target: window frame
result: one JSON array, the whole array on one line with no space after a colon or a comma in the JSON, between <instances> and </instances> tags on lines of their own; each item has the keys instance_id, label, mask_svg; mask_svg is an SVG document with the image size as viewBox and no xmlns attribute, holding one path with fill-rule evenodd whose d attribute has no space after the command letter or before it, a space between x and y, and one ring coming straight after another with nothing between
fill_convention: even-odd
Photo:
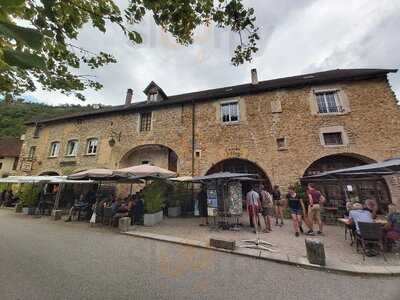
<instances>
[{"instance_id":1,"label":"window frame","mask_svg":"<svg viewBox=\"0 0 400 300\"><path fill-rule=\"evenodd\" d=\"M153 112L151 111L149 112L143 112L139 113L139 132L143 133L152 131ZM144 115L146 115L146 123L144 123L143 118ZM143 125L145 126L142 126Z\"/></svg>"},{"instance_id":2,"label":"window frame","mask_svg":"<svg viewBox=\"0 0 400 300\"><path fill-rule=\"evenodd\" d=\"M40 137L40 134L43 129L43 126L41 125L36 124L33 132L33 138L35 138L35 139Z\"/></svg>"},{"instance_id":3,"label":"window frame","mask_svg":"<svg viewBox=\"0 0 400 300\"><path fill-rule=\"evenodd\" d=\"M220 103L220 122L223 124L232 124L239 123L241 119L240 114L240 101L238 100L230 100L228 101L224 101ZM234 120L232 121L231 109L230 108L231 105L236 105L237 109L237 120ZM229 121L224 121L224 117L223 108L225 106L229 106Z\"/></svg>"},{"instance_id":4,"label":"window frame","mask_svg":"<svg viewBox=\"0 0 400 300\"><path fill-rule=\"evenodd\" d=\"M99 150L99 139L95 137L91 137L93 138L89 138L86 140L86 144L85 155L90 156L94 156L98 154ZM94 153L93 151L89 152L90 146L90 142L92 141L96 141L96 146L95 144L96 150Z\"/></svg>"},{"instance_id":5,"label":"window frame","mask_svg":"<svg viewBox=\"0 0 400 300\"><path fill-rule=\"evenodd\" d=\"M276 138L276 142L277 148L278 151L285 150L287 150L288 149L287 144L287 138L285 137L278 137L280 138ZM282 140L283 140L283 145L281 148L279 145L279 141Z\"/></svg>"},{"instance_id":6,"label":"window frame","mask_svg":"<svg viewBox=\"0 0 400 300\"><path fill-rule=\"evenodd\" d=\"M60 153L61 143L58 141L54 141L50 143L50 149L49 156L47 157L51 158L55 158L58 157ZM53 154L53 146L56 145L58 146L56 153Z\"/></svg>"},{"instance_id":7,"label":"window frame","mask_svg":"<svg viewBox=\"0 0 400 300\"><path fill-rule=\"evenodd\" d=\"M319 133L321 145L324 147L329 148L345 147L349 145L349 139L346 131L344 127L342 126L333 126L329 127L326 127L320 128L320 135ZM328 134L331 133L339 133L341 134L342 144L326 144L324 134Z\"/></svg>"},{"instance_id":8,"label":"window frame","mask_svg":"<svg viewBox=\"0 0 400 300\"><path fill-rule=\"evenodd\" d=\"M326 132L322 133L322 135L324 143L325 146L332 147L343 146L344 144L343 132L337 131L333 132ZM340 136L340 142L342 143L327 143L327 138L326 140L327 135L336 135Z\"/></svg>"},{"instance_id":9,"label":"window frame","mask_svg":"<svg viewBox=\"0 0 400 300\"><path fill-rule=\"evenodd\" d=\"M34 159L36 154L37 146L30 146L28 153L28 154L27 158L32 160ZM31 150L34 149L33 151Z\"/></svg>"},{"instance_id":10,"label":"window frame","mask_svg":"<svg viewBox=\"0 0 400 300\"><path fill-rule=\"evenodd\" d=\"M72 140L68 140L66 148L66 151L65 156L68 157L76 157L78 153L79 149L79 140L77 139L70 139ZM73 142L75 142L75 146L74 153L71 154L69 153L70 145Z\"/></svg>"},{"instance_id":11,"label":"window frame","mask_svg":"<svg viewBox=\"0 0 400 300\"><path fill-rule=\"evenodd\" d=\"M328 115L340 115L346 113L346 108L345 110L343 99L342 101L341 90L336 88L334 89L318 89L313 91L315 101L316 113L323 116ZM337 111L330 111L329 101L326 96L326 95L332 93L333 93L336 107ZM323 100L324 98L324 105L326 109L326 112L321 112L320 109L319 100L318 96L320 95L322 94L324 95Z\"/></svg>"}]
</instances>

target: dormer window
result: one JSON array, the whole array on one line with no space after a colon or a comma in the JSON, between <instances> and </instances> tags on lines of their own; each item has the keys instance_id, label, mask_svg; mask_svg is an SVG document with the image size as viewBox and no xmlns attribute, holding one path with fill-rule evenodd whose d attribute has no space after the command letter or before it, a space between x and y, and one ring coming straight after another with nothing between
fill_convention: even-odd
<instances>
[{"instance_id":1,"label":"dormer window","mask_svg":"<svg viewBox=\"0 0 400 300\"><path fill-rule=\"evenodd\" d=\"M152 102L161 101L168 98L167 96L164 92L157 84L152 81L146 88L143 92L147 95L147 100L148 102Z\"/></svg>"}]
</instances>

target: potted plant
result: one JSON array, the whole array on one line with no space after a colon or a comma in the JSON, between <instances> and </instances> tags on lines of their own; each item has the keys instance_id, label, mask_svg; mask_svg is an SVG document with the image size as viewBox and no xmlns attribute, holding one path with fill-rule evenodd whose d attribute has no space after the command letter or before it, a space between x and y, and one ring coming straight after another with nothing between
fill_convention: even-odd
<instances>
[{"instance_id":1,"label":"potted plant","mask_svg":"<svg viewBox=\"0 0 400 300\"><path fill-rule=\"evenodd\" d=\"M144 202L144 211L145 209L144 218L144 222L143 222L145 226L153 226L161 222L163 218L163 210L165 201L165 197L167 188L166 184L161 181L156 181L151 184L145 187L141 194Z\"/></svg>"},{"instance_id":2,"label":"potted plant","mask_svg":"<svg viewBox=\"0 0 400 300\"><path fill-rule=\"evenodd\" d=\"M170 188L168 194L168 217L177 217L181 215L181 206L184 201L185 197L185 183L177 183Z\"/></svg>"},{"instance_id":3,"label":"potted plant","mask_svg":"<svg viewBox=\"0 0 400 300\"><path fill-rule=\"evenodd\" d=\"M40 190L40 188L31 184L26 184L22 185L18 194L18 197L21 199L23 207L22 211L27 214L30 215L34 215L39 198Z\"/></svg>"}]
</instances>

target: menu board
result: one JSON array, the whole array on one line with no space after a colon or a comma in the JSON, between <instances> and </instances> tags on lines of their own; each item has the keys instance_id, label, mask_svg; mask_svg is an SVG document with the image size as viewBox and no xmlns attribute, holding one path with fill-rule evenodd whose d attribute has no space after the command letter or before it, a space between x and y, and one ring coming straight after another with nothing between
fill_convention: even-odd
<instances>
[{"instance_id":1,"label":"menu board","mask_svg":"<svg viewBox=\"0 0 400 300\"><path fill-rule=\"evenodd\" d=\"M210 189L207 189L207 201L208 207L217 208L218 208L218 201L217 194L217 190L212 188L208 188Z\"/></svg>"}]
</instances>

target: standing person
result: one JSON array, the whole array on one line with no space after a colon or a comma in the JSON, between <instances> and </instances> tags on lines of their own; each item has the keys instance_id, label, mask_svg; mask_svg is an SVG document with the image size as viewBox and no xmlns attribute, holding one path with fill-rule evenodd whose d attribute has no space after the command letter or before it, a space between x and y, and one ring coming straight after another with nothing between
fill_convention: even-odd
<instances>
[{"instance_id":1,"label":"standing person","mask_svg":"<svg viewBox=\"0 0 400 300\"><path fill-rule=\"evenodd\" d=\"M295 236L297 237L300 235L299 230L302 234L303 233L302 222L302 214L305 210L304 204L302 199L300 198L299 197L295 191L293 186L289 186L288 193L286 197L287 199L287 203L291 214L293 227L295 232Z\"/></svg>"},{"instance_id":2,"label":"standing person","mask_svg":"<svg viewBox=\"0 0 400 300\"><path fill-rule=\"evenodd\" d=\"M268 233L272 230L271 227L271 222L270 218L271 210L273 206L273 202L271 194L265 189L264 185L260 185L261 193L260 191L261 200L262 214L266 228L265 228L264 232Z\"/></svg>"},{"instance_id":3,"label":"standing person","mask_svg":"<svg viewBox=\"0 0 400 300\"><path fill-rule=\"evenodd\" d=\"M199 226L205 226L209 225L208 218L208 214L207 195L207 188L204 184L198 196L198 202L199 212L201 219L201 224L200 222Z\"/></svg>"},{"instance_id":4,"label":"standing person","mask_svg":"<svg viewBox=\"0 0 400 300\"><path fill-rule=\"evenodd\" d=\"M255 228L254 232L258 232L256 226L260 226L259 214L260 206L261 208L260 201L260 197L259 195L255 190L253 186L249 192L248 192L246 196L247 210L249 215L250 221L250 226Z\"/></svg>"},{"instance_id":5,"label":"standing person","mask_svg":"<svg viewBox=\"0 0 400 300\"><path fill-rule=\"evenodd\" d=\"M277 184L273 187L272 196L275 209L275 217L276 221L275 226L278 226L278 219L280 219L280 226L282 226L284 225L283 218L283 204L281 200L281 195L280 188Z\"/></svg>"},{"instance_id":6,"label":"standing person","mask_svg":"<svg viewBox=\"0 0 400 300\"><path fill-rule=\"evenodd\" d=\"M385 243L386 247L390 248L391 244L395 241L400 240L400 213L398 210L396 205L392 204L391 203L388 207L388 222L385 226L384 231L385 229Z\"/></svg>"},{"instance_id":7,"label":"standing person","mask_svg":"<svg viewBox=\"0 0 400 300\"><path fill-rule=\"evenodd\" d=\"M314 235L313 226L314 226L314 222L318 224L319 228L319 229L316 234L322 234L323 226L320 213L321 207L325 200L324 196L322 195L320 191L317 190L313 184L308 184L307 195L308 193L309 205L309 212L308 210L309 222L310 230L306 233L309 235Z\"/></svg>"}]
</instances>

